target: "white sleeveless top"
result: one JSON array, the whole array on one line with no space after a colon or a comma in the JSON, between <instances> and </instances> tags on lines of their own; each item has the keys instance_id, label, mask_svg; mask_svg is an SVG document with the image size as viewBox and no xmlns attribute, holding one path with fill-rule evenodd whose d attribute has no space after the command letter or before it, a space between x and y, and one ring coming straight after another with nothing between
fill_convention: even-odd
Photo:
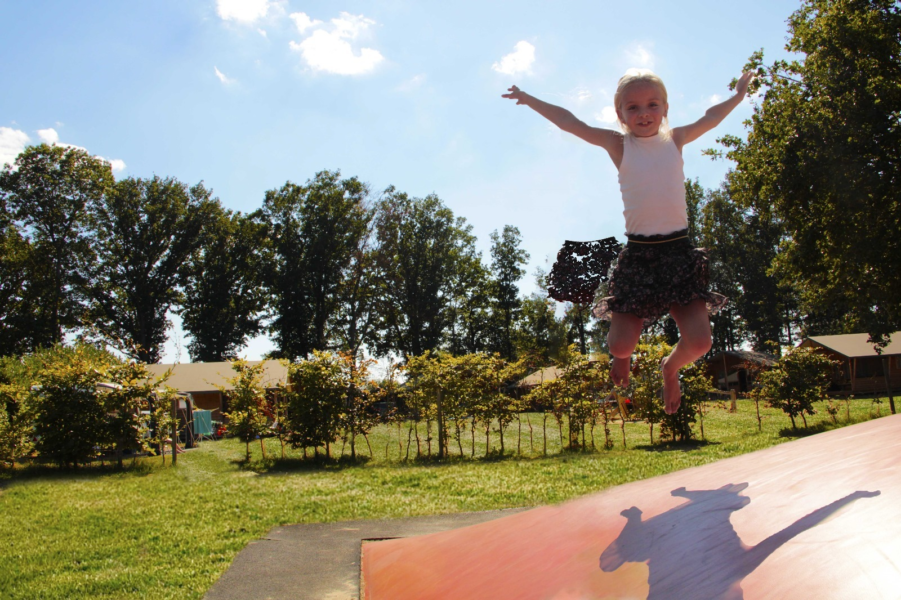
<instances>
[{"instance_id":1,"label":"white sleeveless top","mask_svg":"<svg viewBox=\"0 0 901 600\"><path fill-rule=\"evenodd\" d=\"M655 137L643 138L628 134L624 136L623 158L619 170L619 180L624 206L624 214L627 234L649 235L666 234L685 229L688 225L683 166L684 161L671 136L666 138L659 134Z\"/></svg>"}]
</instances>

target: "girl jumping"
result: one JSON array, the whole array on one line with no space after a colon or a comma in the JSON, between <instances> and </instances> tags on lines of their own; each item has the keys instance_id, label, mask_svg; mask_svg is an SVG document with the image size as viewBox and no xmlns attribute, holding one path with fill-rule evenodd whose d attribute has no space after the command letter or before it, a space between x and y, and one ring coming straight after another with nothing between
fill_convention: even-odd
<instances>
[{"instance_id":1,"label":"girl jumping","mask_svg":"<svg viewBox=\"0 0 901 600\"><path fill-rule=\"evenodd\" d=\"M632 354L645 327L668 313L675 319L681 337L671 353L661 361L664 407L667 414L675 414L681 402L679 369L705 355L712 343L709 314L719 309L727 301L723 296L708 291L707 257L703 250L694 248L688 238L688 222L683 169L682 148L719 124L744 98L753 75L745 72L737 82L734 96L712 107L695 123L670 129L667 123L668 106L666 89L660 78L648 70L630 69L619 81L614 98L615 110L623 132L589 126L565 109L542 101L513 86L503 96L531 108L563 130L605 149L618 170L628 242L620 254L609 281L609 295L595 306L595 315L610 322L608 345L613 358L611 377L615 385L628 386Z\"/></svg>"}]
</instances>

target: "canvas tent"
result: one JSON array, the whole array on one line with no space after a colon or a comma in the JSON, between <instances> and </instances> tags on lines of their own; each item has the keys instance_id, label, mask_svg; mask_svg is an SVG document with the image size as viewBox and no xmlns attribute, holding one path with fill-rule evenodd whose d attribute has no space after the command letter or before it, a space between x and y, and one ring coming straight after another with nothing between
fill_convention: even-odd
<instances>
[{"instance_id":1,"label":"canvas tent","mask_svg":"<svg viewBox=\"0 0 901 600\"><path fill-rule=\"evenodd\" d=\"M236 375L231 362L209 362L203 363L148 364L148 371L155 377L159 377L168 370L172 370L166 385L192 397L196 409L211 411L212 420L225 422L223 414L228 411L227 393L223 394L220 388L227 391L233 388L227 381ZM265 361L247 361L247 364L253 366L263 364L263 384L268 390L287 383L288 371L287 366L278 360L267 360Z\"/></svg>"},{"instance_id":2,"label":"canvas tent","mask_svg":"<svg viewBox=\"0 0 901 600\"><path fill-rule=\"evenodd\" d=\"M836 374L836 385L842 393L861 394L886 393L887 389L896 390L901 388L901 332L896 332L890 337L890 342L879 354L876 350L874 344L868 341L869 337L867 333L837 335L811 336L801 342L800 347L812 347L824 352L841 365Z\"/></svg>"}]
</instances>

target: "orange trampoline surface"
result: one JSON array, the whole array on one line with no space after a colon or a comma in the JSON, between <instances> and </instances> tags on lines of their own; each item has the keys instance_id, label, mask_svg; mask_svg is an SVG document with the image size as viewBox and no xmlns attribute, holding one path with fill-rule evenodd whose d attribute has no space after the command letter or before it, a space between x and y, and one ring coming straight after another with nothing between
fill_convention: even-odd
<instances>
[{"instance_id":1,"label":"orange trampoline surface","mask_svg":"<svg viewBox=\"0 0 901 600\"><path fill-rule=\"evenodd\" d=\"M542 507L481 524L419 537L364 543L362 567L363 597L371 600L480 599L534 599L573 600L610 598L689 599L901 599L901 414L827 432L746 455L621 486L555 506Z\"/></svg>"}]
</instances>

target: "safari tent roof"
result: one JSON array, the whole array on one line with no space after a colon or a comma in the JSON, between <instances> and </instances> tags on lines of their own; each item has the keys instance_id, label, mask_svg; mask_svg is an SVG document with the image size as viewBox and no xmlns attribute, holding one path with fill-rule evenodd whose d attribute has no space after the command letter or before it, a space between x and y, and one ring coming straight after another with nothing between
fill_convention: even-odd
<instances>
[{"instance_id":1,"label":"safari tent roof","mask_svg":"<svg viewBox=\"0 0 901 600\"><path fill-rule=\"evenodd\" d=\"M542 382L554 380L558 377L562 370L555 366L550 366L536 371L519 381L519 386L536 386L541 384Z\"/></svg>"},{"instance_id":2,"label":"safari tent roof","mask_svg":"<svg viewBox=\"0 0 901 600\"><path fill-rule=\"evenodd\" d=\"M880 356L874 348L874 344L868 341L869 335L865 333L853 334L818 336L811 336L802 341L801 346L817 345L842 355L848 358L859 358ZM883 350L881 356L901 355L901 332L895 332L891 337L891 341Z\"/></svg>"},{"instance_id":3,"label":"safari tent roof","mask_svg":"<svg viewBox=\"0 0 901 600\"><path fill-rule=\"evenodd\" d=\"M147 365L149 372L157 378L171 368L172 372L166 383L170 387L182 392L200 392L219 391L220 386L227 390L234 388L226 381L236 375L231 362L210 362L206 363L152 364ZM284 384L287 380L287 367L278 360L267 360L265 361L246 361L248 365L255 366L262 363L264 367L262 383L267 388L274 388L280 383Z\"/></svg>"}]
</instances>

